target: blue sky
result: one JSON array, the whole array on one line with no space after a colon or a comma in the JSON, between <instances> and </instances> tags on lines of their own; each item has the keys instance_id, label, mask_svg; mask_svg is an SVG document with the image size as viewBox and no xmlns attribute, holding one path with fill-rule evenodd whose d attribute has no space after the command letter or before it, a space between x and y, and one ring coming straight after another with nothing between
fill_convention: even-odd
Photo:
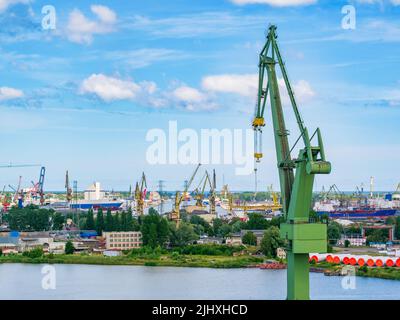
<instances>
[{"instance_id":1,"label":"blue sky","mask_svg":"<svg viewBox=\"0 0 400 320\"><path fill-rule=\"evenodd\" d=\"M47 166L46 190L63 190L65 170L69 170L71 179L76 179L81 189L97 179L107 189L126 190L139 178L142 171L146 171L150 189L155 188L159 179L165 180L165 188L172 190L181 187L193 170L194 165L172 165L152 166L146 160L146 133L153 128L168 128L168 121L177 121L179 128L249 129L254 108L258 57L269 23L277 24L280 45L302 114L310 131L319 126L322 131L328 160L332 161L333 171L329 176L317 176L315 189L335 183L343 190L352 190L363 182L367 187L370 175L375 177L376 189L391 190L400 182L400 128L400 0L327 1L323 0L283 0L103 1L58 1L0 0L0 100L2 147L1 163L39 163ZM263 145L265 156L259 168L259 189L265 189L271 182L277 189L278 181L269 109L267 111ZM233 165L217 165L219 187L223 178L235 190L253 190L254 176L236 176ZM16 184L21 174L25 185L38 178L39 168L3 168L0 177L0 185ZM42 30L42 7L50 4L56 9L56 30ZM342 28L342 7L351 4L356 10L356 28L348 31ZM290 108L285 108L288 128L293 128L292 141L298 137Z\"/></svg>"}]
</instances>

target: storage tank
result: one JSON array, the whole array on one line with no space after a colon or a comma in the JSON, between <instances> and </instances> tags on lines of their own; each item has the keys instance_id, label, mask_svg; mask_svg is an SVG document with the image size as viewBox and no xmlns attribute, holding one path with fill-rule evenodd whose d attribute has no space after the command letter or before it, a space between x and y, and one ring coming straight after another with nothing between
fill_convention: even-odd
<instances>
[{"instance_id":1,"label":"storage tank","mask_svg":"<svg viewBox=\"0 0 400 320\"><path fill-rule=\"evenodd\" d=\"M375 257L375 265L378 267L382 267L384 264L384 259L381 257Z\"/></svg>"},{"instance_id":2,"label":"storage tank","mask_svg":"<svg viewBox=\"0 0 400 320\"><path fill-rule=\"evenodd\" d=\"M349 264L353 266L357 264L357 260L355 256L351 256L349 259Z\"/></svg>"},{"instance_id":3,"label":"storage tank","mask_svg":"<svg viewBox=\"0 0 400 320\"><path fill-rule=\"evenodd\" d=\"M341 262L345 263L344 262L345 257L347 262L348 262L348 255L346 254L335 254L333 257L333 263L338 264L340 264Z\"/></svg>"},{"instance_id":4,"label":"storage tank","mask_svg":"<svg viewBox=\"0 0 400 320\"><path fill-rule=\"evenodd\" d=\"M327 260L326 259L327 254L326 256L326 254L310 253L309 256L310 256L309 261L310 262L314 260L316 264L317 263L323 261Z\"/></svg>"},{"instance_id":5,"label":"storage tank","mask_svg":"<svg viewBox=\"0 0 400 320\"><path fill-rule=\"evenodd\" d=\"M346 255L345 255L342 260L342 262L346 265L350 264L350 257Z\"/></svg>"},{"instance_id":6,"label":"storage tank","mask_svg":"<svg viewBox=\"0 0 400 320\"><path fill-rule=\"evenodd\" d=\"M393 267L395 264L395 262L393 258L391 257L382 257L383 261L385 266L389 267Z\"/></svg>"},{"instance_id":7,"label":"storage tank","mask_svg":"<svg viewBox=\"0 0 400 320\"><path fill-rule=\"evenodd\" d=\"M363 266L366 265L367 261L370 257L365 255L363 256L358 256L357 259L357 263L359 266Z\"/></svg>"}]
</instances>

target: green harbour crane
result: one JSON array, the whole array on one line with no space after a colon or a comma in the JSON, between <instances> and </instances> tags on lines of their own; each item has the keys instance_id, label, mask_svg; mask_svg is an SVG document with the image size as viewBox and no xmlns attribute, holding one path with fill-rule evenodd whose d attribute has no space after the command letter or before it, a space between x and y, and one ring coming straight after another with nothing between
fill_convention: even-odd
<instances>
[{"instance_id":1,"label":"green harbour crane","mask_svg":"<svg viewBox=\"0 0 400 320\"><path fill-rule=\"evenodd\" d=\"M255 150L254 155L256 163L263 157L261 140L262 130L265 125L264 114L268 99L270 104L280 185L281 192L282 210L286 221L280 225L280 233L286 244L288 266L287 271L287 300L309 300L309 253L313 252L326 253L327 245L326 225L321 223L310 223L309 218L315 174L329 174L331 170L331 163L326 161L322 138L319 128L310 136L308 131L299 112L295 98L277 42L276 26L270 25L268 32L266 42L259 56L259 73L258 96L254 118L252 124L255 135ZM295 143L290 149L288 137L289 133L286 127L276 69L276 65L280 69L300 133ZM291 153L301 139L305 145L300 150L297 158L292 157ZM317 141L316 145L312 144L314 136Z\"/></svg>"}]
</instances>

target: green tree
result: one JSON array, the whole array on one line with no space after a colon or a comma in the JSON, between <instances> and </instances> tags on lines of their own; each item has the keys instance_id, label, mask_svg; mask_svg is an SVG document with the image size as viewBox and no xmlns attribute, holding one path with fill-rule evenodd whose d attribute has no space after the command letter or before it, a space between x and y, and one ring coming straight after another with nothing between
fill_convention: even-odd
<instances>
[{"instance_id":1,"label":"green tree","mask_svg":"<svg viewBox=\"0 0 400 320\"><path fill-rule=\"evenodd\" d=\"M114 227L113 217L110 209L108 209L106 215L105 221L104 230L108 232L112 231L116 231L116 229Z\"/></svg>"},{"instance_id":2,"label":"green tree","mask_svg":"<svg viewBox=\"0 0 400 320\"><path fill-rule=\"evenodd\" d=\"M276 250L283 245L283 241L280 237L279 229L277 227L273 226L271 227L265 231L263 238L261 242L261 249L264 254L268 257L276 257Z\"/></svg>"},{"instance_id":3,"label":"green tree","mask_svg":"<svg viewBox=\"0 0 400 320\"><path fill-rule=\"evenodd\" d=\"M245 233L242 238L242 242L243 244L252 245L254 246L257 245L257 238L254 234L253 232L249 231Z\"/></svg>"},{"instance_id":4,"label":"green tree","mask_svg":"<svg viewBox=\"0 0 400 320\"><path fill-rule=\"evenodd\" d=\"M249 213L248 215L249 219L246 224L246 229L251 230L261 230L266 229L269 227L269 223L265 218L263 214L257 213Z\"/></svg>"},{"instance_id":5,"label":"green tree","mask_svg":"<svg viewBox=\"0 0 400 320\"><path fill-rule=\"evenodd\" d=\"M85 229L88 230L95 230L96 228L94 218L93 209L89 209L87 215L85 225Z\"/></svg>"},{"instance_id":6,"label":"green tree","mask_svg":"<svg viewBox=\"0 0 400 320\"><path fill-rule=\"evenodd\" d=\"M73 254L75 250L75 249L72 242L71 241L67 241L66 245L65 246L65 254Z\"/></svg>"},{"instance_id":7,"label":"green tree","mask_svg":"<svg viewBox=\"0 0 400 320\"><path fill-rule=\"evenodd\" d=\"M312 222L319 222L320 220L320 216L313 210L311 210L309 216L309 220Z\"/></svg>"},{"instance_id":8,"label":"green tree","mask_svg":"<svg viewBox=\"0 0 400 320\"><path fill-rule=\"evenodd\" d=\"M168 239L170 230L168 225L168 221L163 217L160 216L157 211L150 207L149 213L141 218L141 228L143 244L154 248L158 246L164 246Z\"/></svg>"},{"instance_id":9,"label":"green tree","mask_svg":"<svg viewBox=\"0 0 400 320\"><path fill-rule=\"evenodd\" d=\"M395 239L400 239L400 216L398 216L397 218L396 216L395 229Z\"/></svg>"},{"instance_id":10,"label":"green tree","mask_svg":"<svg viewBox=\"0 0 400 320\"><path fill-rule=\"evenodd\" d=\"M126 218L127 230L125 231L138 231L140 230L140 226L137 218L134 218L133 215L131 208L129 208L126 214Z\"/></svg>"},{"instance_id":11,"label":"green tree","mask_svg":"<svg viewBox=\"0 0 400 320\"><path fill-rule=\"evenodd\" d=\"M97 235L101 235L104 229L104 221L103 212L101 208L99 208L97 213L96 222L96 232L99 234Z\"/></svg>"},{"instance_id":12,"label":"green tree","mask_svg":"<svg viewBox=\"0 0 400 320\"><path fill-rule=\"evenodd\" d=\"M341 233L341 228L339 224L335 222L333 222L329 224L327 228L327 234L328 240L332 245L336 244L338 239L340 239Z\"/></svg>"},{"instance_id":13,"label":"green tree","mask_svg":"<svg viewBox=\"0 0 400 320\"><path fill-rule=\"evenodd\" d=\"M198 239L198 235L196 234L194 230L193 225L190 224L182 221L178 229L177 230L176 225L173 221L170 224L170 241L173 246L183 246L188 244Z\"/></svg>"},{"instance_id":14,"label":"green tree","mask_svg":"<svg viewBox=\"0 0 400 320\"><path fill-rule=\"evenodd\" d=\"M124 210L121 214L120 223L120 227L121 231L128 231L127 214L126 210L125 212Z\"/></svg>"},{"instance_id":15,"label":"green tree","mask_svg":"<svg viewBox=\"0 0 400 320\"><path fill-rule=\"evenodd\" d=\"M61 213L57 212L55 213L54 214L52 220L52 229L55 230L60 230L62 229L65 222L65 218L64 217Z\"/></svg>"},{"instance_id":16,"label":"green tree","mask_svg":"<svg viewBox=\"0 0 400 320\"><path fill-rule=\"evenodd\" d=\"M37 247L31 250L23 252L23 256L25 256L33 259L42 257L43 255L43 248L41 247Z\"/></svg>"},{"instance_id":17,"label":"green tree","mask_svg":"<svg viewBox=\"0 0 400 320\"><path fill-rule=\"evenodd\" d=\"M41 209L34 205L29 205L23 208L14 207L10 209L7 217L9 224L10 229L18 231L46 231L50 230L51 224L51 217L55 214L54 210Z\"/></svg>"},{"instance_id":18,"label":"green tree","mask_svg":"<svg viewBox=\"0 0 400 320\"><path fill-rule=\"evenodd\" d=\"M237 219L233 221L232 220L230 224L232 228L232 232L235 233L239 232L246 227L246 223L240 220L241 219Z\"/></svg>"},{"instance_id":19,"label":"green tree","mask_svg":"<svg viewBox=\"0 0 400 320\"><path fill-rule=\"evenodd\" d=\"M213 221L213 231L214 235L218 235L219 233L219 228L223 225L223 221L219 218L215 218Z\"/></svg>"},{"instance_id":20,"label":"green tree","mask_svg":"<svg viewBox=\"0 0 400 320\"><path fill-rule=\"evenodd\" d=\"M228 224L227 223L223 223L219 228L217 234L222 237L224 238L230 235L232 231L232 227Z\"/></svg>"},{"instance_id":21,"label":"green tree","mask_svg":"<svg viewBox=\"0 0 400 320\"><path fill-rule=\"evenodd\" d=\"M195 229L199 235L206 233L211 236L214 234L213 231L213 229L209 223L204 219L200 216L196 215L191 215L190 219L190 223L194 225L195 225Z\"/></svg>"},{"instance_id":22,"label":"green tree","mask_svg":"<svg viewBox=\"0 0 400 320\"><path fill-rule=\"evenodd\" d=\"M377 230L373 230L367 234L367 243L376 242L387 242L388 240L387 230L383 229L375 229Z\"/></svg>"},{"instance_id":23,"label":"green tree","mask_svg":"<svg viewBox=\"0 0 400 320\"><path fill-rule=\"evenodd\" d=\"M113 229L116 231L123 231L122 228L121 222L121 218L119 213L115 213L117 214L113 217Z\"/></svg>"}]
</instances>

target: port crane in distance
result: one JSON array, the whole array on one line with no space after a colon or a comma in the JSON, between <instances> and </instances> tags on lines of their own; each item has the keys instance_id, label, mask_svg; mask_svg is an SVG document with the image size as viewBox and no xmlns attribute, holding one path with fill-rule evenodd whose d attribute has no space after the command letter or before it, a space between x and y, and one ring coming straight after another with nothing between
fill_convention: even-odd
<instances>
[{"instance_id":1,"label":"port crane in distance","mask_svg":"<svg viewBox=\"0 0 400 320\"><path fill-rule=\"evenodd\" d=\"M263 157L261 139L262 129L265 125L264 113L267 102L269 96L275 145L281 192L282 210L286 221L280 225L280 233L286 244L288 266L287 271L287 300L309 300L309 252L326 252L327 242L326 225L319 223L310 223L309 218L315 174L329 174L331 170L331 163L326 161L322 138L319 128L310 137L307 129L299 112L295 98L277 42L276 26L271 24L266 37L266 42L259 56L259 79L256 109L252 125L255 135L255 150L254 155L256 163ZM290 149L288 138L289 132L286 127L276 71L276 65L280 69L300 133L298 139ZM300 150L297 158L292 158L291 152L301 139L305 145ZM312 140L316 136L317 144L312 146Z\"/></svg>"},{"instance_id":2,"label":"port crane in distance","mask_svg":"<svg viewBox=\"0 0 400 320\"><path fill-rule=\"evenodd\" d=\"M187 184L185 185L185 189L182 193L181 195L179 191L176 192L175 196L175 200L173 208L170 214L170 219L176 223L176 227L179 228L180 222L180 205L187 193L196 175L201 164L199 163L196 168Z\"/></svg>"},{"instance_id":3,"label":"port crane in distance","mask_svg":"<svg viewBox=\"0 0 400 320\"><path fill-rule=\"evenodd\" d=\"M212 182L209 178L210 186L210 208L209 206L210 214L212 215L216 215L216 176L215 169L213 169L213 171Z\"/></svg>"},{"instance_id":4,"label":"port crane in distance","mask_svg":"<svg viewBox=\"0 0 400 320\"><path fill-rule=\"evenodd\" d=\"M142 172L140 183L137 182L135 188L136 211L136 212L138 216L142 216L144 213L144 202L146 194L147 187L147 183L145 174L146 173Z\"/></svg>"},{"instance_id":5,"label":"port crane in distance","mask_svg":"<svg viewBox=\"0 0 400 320\"><path fill-rule=\"evenodd\" d=\"M202 178L199 183L199 184L194 191L195 195L194 197L196 201L196 206L203 207L203 202L205 195L204 196L206 186L208 181L209 186L210 184L211 186L209 175L207 171L206 170Z\"/></svg>"},{"instance_id":6,"label":"port crane in distance","mask_svg":"<svg viewBox=\"0 0 400 320\"><path fill-rule=\"evenodd\" d=\"M72 188L70 186L69 177L69 173L67 169L65 179L66 199L69 204L72 200Z\"/></svg>"}]
</instances>

